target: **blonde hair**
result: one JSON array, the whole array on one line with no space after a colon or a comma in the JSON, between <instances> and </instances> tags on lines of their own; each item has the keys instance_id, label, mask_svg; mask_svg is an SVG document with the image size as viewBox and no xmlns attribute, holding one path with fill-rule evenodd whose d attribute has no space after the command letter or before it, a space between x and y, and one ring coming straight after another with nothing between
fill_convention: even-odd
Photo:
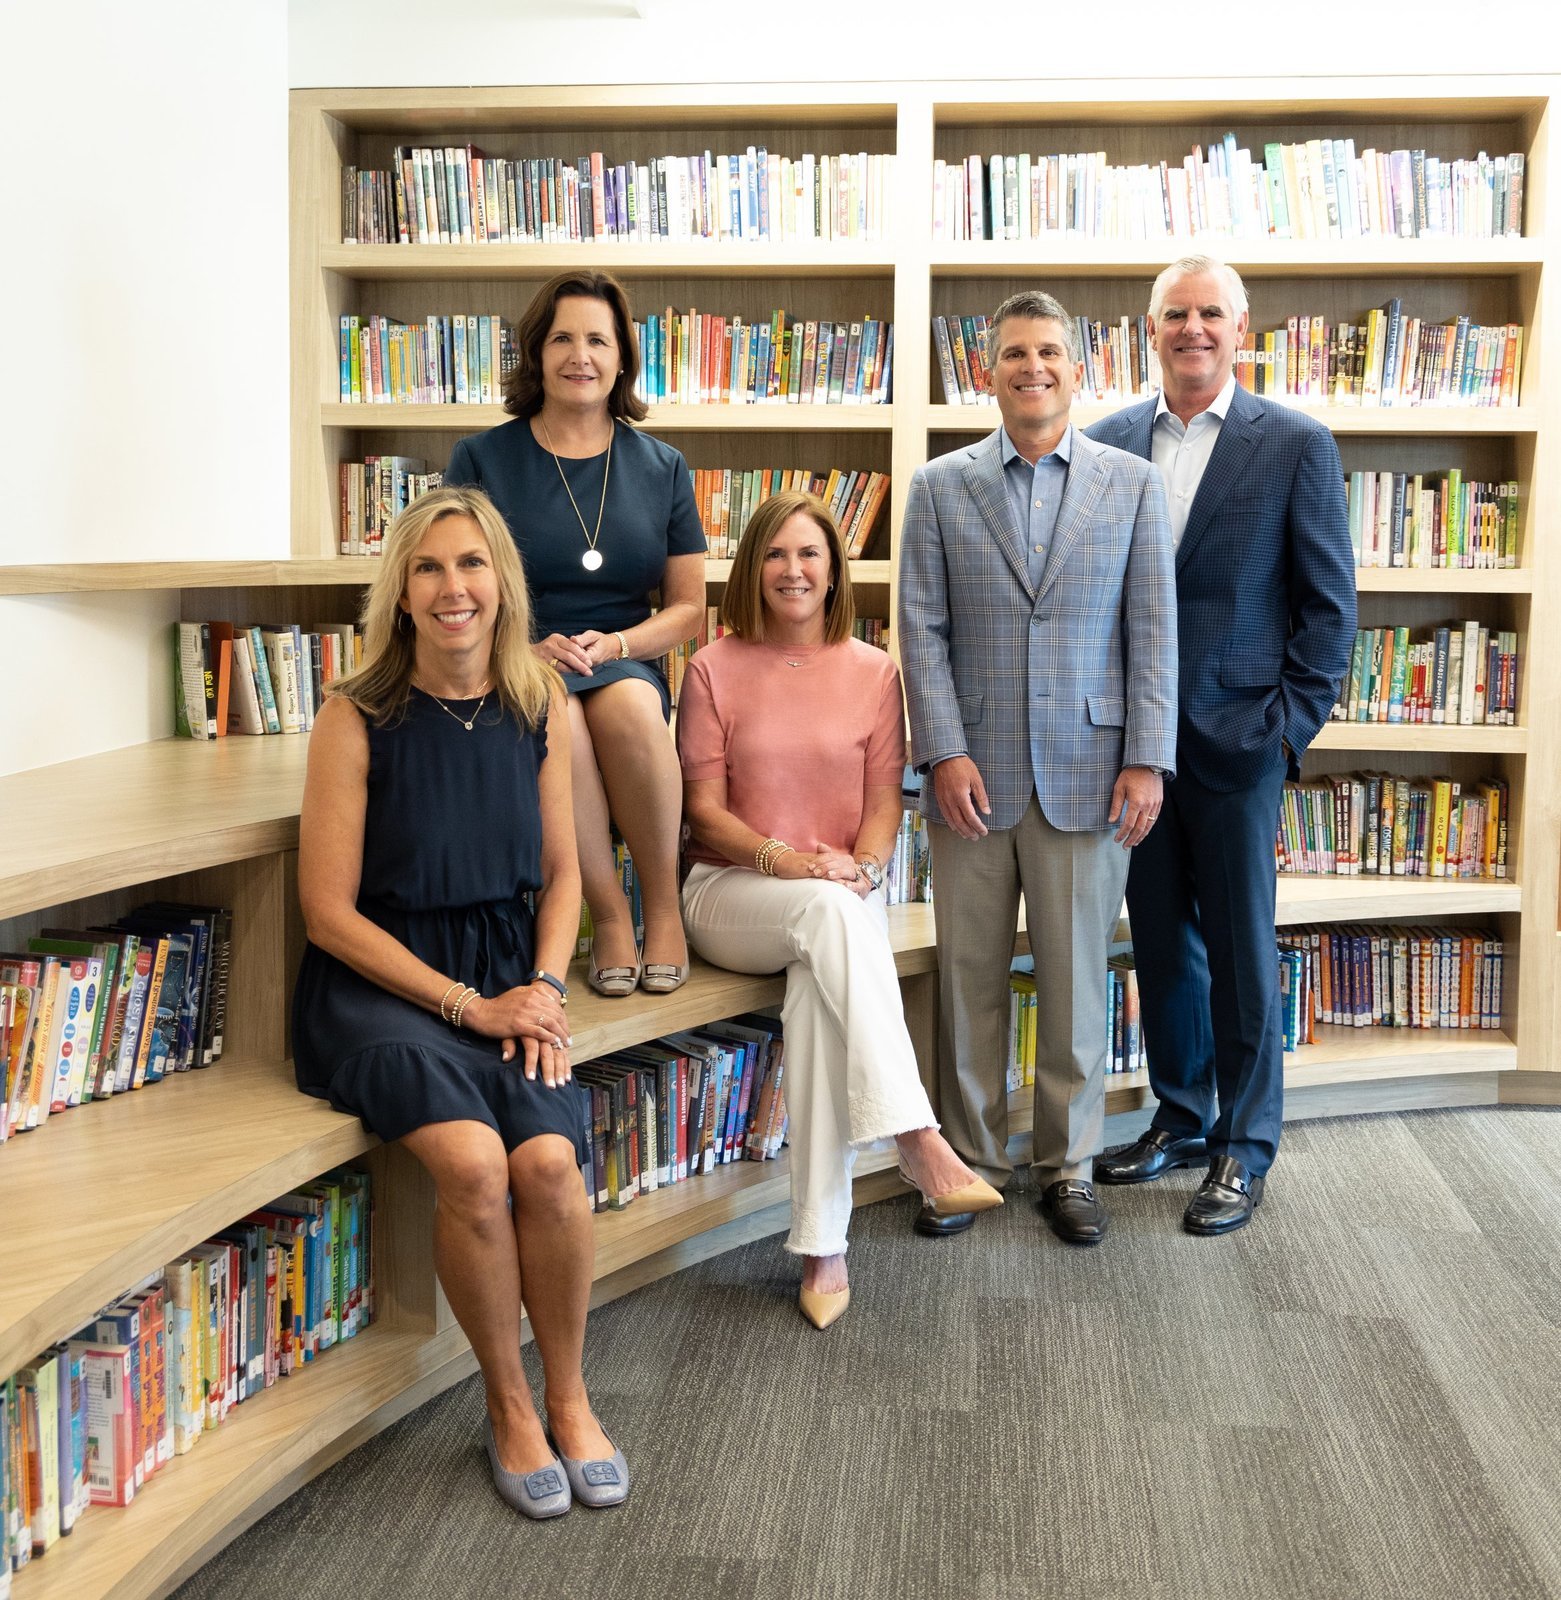
<instances>
[{"instance_id":1,"label":"blonde hair","mask_svg":"<svg viewBox=\"0 0 1561 1600\"><path fill-rule=\"evenodd\" d=\"M785 522L799 512L808 515L824 534L831 553L831 590L826 596L824 614L824 643L835 644L851 636L855 615L849 570L840 533L829 508L816 496L793 489L772 495L753 512L743 532L720 606L720 621L735 634L752 642L763 642L765 635L762 585L763 563L771 541Z\"/></svg>"},{"instance_id":2,"label":"blonde hair","mask_svg":"<svg viewBox=\"0 0 1561 1600\"><path fill-rule=\"evenodd\" d=\"M528 726L536 728L544 722L559 675L531 649L531 612L522 562L503 517L483 490L471 487L445 487L421 496L395 518L386 532L380 569L364 599L361 615L365 654L360 669L328 686L327 694L341 694L379 727L404 716L415 665L416 631L402 622L401 601L406 592L412 562L425 537L438 521L449 516L466 516L478 525L487 544L499 590L499 606L492 639L491 676L497 697Z\"/></svg>"}]
</instances>

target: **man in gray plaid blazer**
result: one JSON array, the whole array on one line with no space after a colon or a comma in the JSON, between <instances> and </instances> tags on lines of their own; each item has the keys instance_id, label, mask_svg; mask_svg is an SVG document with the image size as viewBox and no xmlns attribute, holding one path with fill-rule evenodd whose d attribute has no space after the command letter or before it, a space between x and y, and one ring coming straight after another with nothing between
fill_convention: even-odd
<instances>
[{"instance_id":1,"label":"man in gray plaid blazer","mask_svg":"<svg viewBox=\"0 0 1561 1600\"><path fill-rule=\"evenodd\" d=\"M1036 968L1037 1020L1033 1169L1043 1211L1057 1235L1076 1245L1098 1243L1107 1225L1092 1185L1092 1163L1102 1144L1106 1036L1105 961L1122 902L1130 850L1152 827L1175 756L1176 682L1175 592L1166 501L1159 474L1150 464L1074 431L1068 413L1082 371L1075 324L1053 297L1031 291L1008 298L991 319L986 358L1003 425L986 439L929 462L914 474L902 533L898 616L915 767L927 775L921 806L930 821L940 979L939 1077L944 1135L969 1165L1000 1189L1009 1179L1006 1067L1011 1047L1008 973L1022 892ZM939 1218L924 1206L917 1230L934 1235L962 1231L972 1217Z\"/></svg>"}]
</instances>

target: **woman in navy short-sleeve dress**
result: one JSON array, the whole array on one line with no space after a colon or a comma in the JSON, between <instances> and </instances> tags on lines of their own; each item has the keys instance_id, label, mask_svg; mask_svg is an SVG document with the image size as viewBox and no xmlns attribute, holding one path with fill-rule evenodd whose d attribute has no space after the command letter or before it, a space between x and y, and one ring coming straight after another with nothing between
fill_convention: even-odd
<instances>
[{"instance_id":1,"label":"woman in navy short-sleeve dress","mask_svg":"<svg viewBox=\"0 0 1561 1600\"><path fill-rule=\"evenodd\" d=\"M631 426L647 413L634 391L640 362L631 313L622 287L606 273L576 272L558 275L539 290L516 328L518 364L505 380L504 404L515 420L456 444L443 481L482 486L502 512L526 566L533 601L536 651L560 671L569 694L576 832L583 886L595 930L589 981L604 995L671 991L687 976L687 948L678 911L677 849L681 806L679 768L666 728L670 702L659 659L695 635L703 617L705 540L683 455ZM636 948L632 916L612 858L609 818L618 825L636 868L644 925L643 951Z\"/></svg>"},{"instance_id":2,"label":"woman in navy short-sleeve dress","mask_svg":"<svg viewBox=\"0 0 1561 1600\"><path fill-rule=\"evenodd\" d=\"M580 1169L586 1150L585 1095L571 1080L565 974L577 927L580 882L575 858L565 697L555 675L530 648L525 576L501 518L481 491L445 488L419 500L393 523L364 611L365 657L361 670L333 685L313 729L300 827L299 892L309 938L294 997L293 1040L298 1087L354 1115L385 1141L399 1140L430 1172L436 1189L435 1265L451 1307L471 1342L486 1382L490 1468L501 1496L529 1517L559 1515L576 1499L599 1506L627 1495L628 1470L593 1415L580 1370L595 1238ZM546 1428L536 1412L519 1356L523 1304L544 1367Z\"/></svg>"}]
</instances>

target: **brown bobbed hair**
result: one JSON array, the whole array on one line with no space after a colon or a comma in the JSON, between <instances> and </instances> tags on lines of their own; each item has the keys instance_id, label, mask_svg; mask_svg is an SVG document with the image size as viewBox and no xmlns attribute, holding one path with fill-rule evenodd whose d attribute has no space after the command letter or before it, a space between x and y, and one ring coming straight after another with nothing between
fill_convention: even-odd
<instances>
[{"instance_id":1,"label":"brown bobbed hair","mask_svg":"<svg viewBox=\"0 0 1561 1600\"><path fill-rule=\"evenodd\" d=\"M647 415L648 405L633 392L640 372L640 355L630 303L622 285L608 273L581 270L559 273L537 290L516 328L517 364L503 382L503 408L514 417L527 418L542 410L544 399L541 353L561 299L573 297L599 300L610 307L623 366L608 397L608 409L612 419L639 423Z\"/></svg>"},{"instance_id":2,"label":"brown bobbed hair","mask_svg":"<svg viewBox=\"0 0 1561 1600\"><path fill-rule=\"evenodd\" d=\"M384 726L404 716L415 667L416 633L401 608L414 558L429 531L445 517L464 516L476 523L486 541L498 586L500 602L492 639L491 678L498 698L533 729L545 722L552 693L561 684L556 671L531 649L531 611L521 559L502 515L482 490L465 486L440 488L418 498L392 521L386 533L379 571L365 595L361 613L364 649L362 667L327 686L327 695L342 694L377 726Z\"/></svg>"},{"instance_id":3,"label":"brown bobbed hair","mask_svg":"<svg viewBox=\"0 0 1561 1600\"><path fill-rule=\"evenodd\" d=\"M832 589L826 597L824 615L824 642L831 645L851 637L855 616L850 576L840 532L827 506L818 497L802 491L782 491L764 501L750 517L740 541L720 606L720 621L736 635L751 642L763 642L766 636L762 585L763 563L769 546L783 524L799 512L808 516L822 532L830 550Z\"/></svg>"}]
</instances>

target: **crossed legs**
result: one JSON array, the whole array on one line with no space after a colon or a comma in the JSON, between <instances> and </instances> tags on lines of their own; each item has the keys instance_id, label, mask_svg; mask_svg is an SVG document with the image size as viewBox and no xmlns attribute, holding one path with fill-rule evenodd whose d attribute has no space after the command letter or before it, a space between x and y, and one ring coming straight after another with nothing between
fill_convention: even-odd
<instances>
[{"instance_id":1,"label":"crossed legs","mask_svg":"<svg viewBox=\"0 0 1561 1600\"><path fill-rule=\"evenodd\" d=\"M503 1466L524 1474L544 1466L553 1458L520 1361L523 1304L543 1364L545 1415L561 1451L579 1460L610 1456L613 1448L590 1410L581 1364L593 1258L593 1237L589 1208L570 1142L551 1133L527 1140L507 1156L497 1132L479 1121L432 1123L404 1137L403 1143L431 1173L437 1194L434 1228L435 1268L452 1310L471 1343L484 1378L488 1409Z\"/></svg>"},{"instance_id":2,"label":"crossed legs","mask_svg":"<svg viewBox=\"0 0 1561 1600\"><path fill-rule=\"evenodd\" d=\"M615 819L631 854L641 890L646 962L681 966L688 959L679 906L677 856L682 800L681 772L655 687L640 679L625 679L569 698L575 824L583 890L596 932L596 955L598 966L634 966L636 958L632 915L613 862L609 821Z\"/></svg>"}]
</instances>

